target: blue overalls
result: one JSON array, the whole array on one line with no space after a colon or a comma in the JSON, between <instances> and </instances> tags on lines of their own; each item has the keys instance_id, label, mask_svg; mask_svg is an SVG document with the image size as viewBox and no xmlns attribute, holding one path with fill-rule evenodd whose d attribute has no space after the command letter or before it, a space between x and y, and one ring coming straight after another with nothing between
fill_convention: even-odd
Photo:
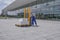
<instances>
[{"instance_id":1,"label":"blue overalls","mask_svg":"<svg viewBox=\"0 0 60 40\"><path fill-rule=\"evenodd\" d=\"M31 25L34 25L34 23L37 25L35 16L31 16Z\"/></svg>"}]
</instances>

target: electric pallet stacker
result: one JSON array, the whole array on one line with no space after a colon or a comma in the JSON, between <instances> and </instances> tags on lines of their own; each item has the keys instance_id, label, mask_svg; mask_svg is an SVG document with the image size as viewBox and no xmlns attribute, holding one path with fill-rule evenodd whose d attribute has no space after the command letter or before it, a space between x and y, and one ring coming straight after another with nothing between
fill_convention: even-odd
<instances>
[{"instance_id":1,"label":"electric pallet stacker","mask_svg":"<svg viewBox=\"0 0 60 40\"><path fill-rule=\"evenodd\" d=\"M24 17L22 22L25 24L15 24L16 26L18 26L18 27L30 27L31 26L31 19L30 16L31 16L31 11L30 8L28 8L26 9L26 8L24 8ZM27 16L27 20L26 20L26 16ZM26 24L28 22L28 24ZM25 14L28 14L28 15ZM25 22L25 23L24 22Z\"/></svg>"}]
</instances>

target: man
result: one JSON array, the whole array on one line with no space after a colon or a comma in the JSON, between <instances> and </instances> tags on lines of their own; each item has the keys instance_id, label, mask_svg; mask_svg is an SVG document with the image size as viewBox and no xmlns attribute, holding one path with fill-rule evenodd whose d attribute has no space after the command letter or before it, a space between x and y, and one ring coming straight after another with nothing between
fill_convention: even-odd
<instances>
[{"instance_id":1,"label":"man","mask_svg":"<svg viewBox=\"0 0 60 40\"><path fill-rule=\"evenodd\" d=\"M35 26L33 25L35 24L37 26L36 18L32 13L31 18L31 25Z\"/></svg>"}]
</instances>

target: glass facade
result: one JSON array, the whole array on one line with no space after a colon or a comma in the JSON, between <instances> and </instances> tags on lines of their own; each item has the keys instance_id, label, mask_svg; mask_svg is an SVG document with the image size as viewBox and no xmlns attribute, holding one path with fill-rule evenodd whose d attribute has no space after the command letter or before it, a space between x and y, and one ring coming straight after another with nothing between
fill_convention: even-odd
<instances>
[{"instance_id":1,"label":"glass facade","mask_svg":"<svg viewBox=\"0 0 60 40\"><path fill-rule=\"evenodd\" d=\"M42 17L46 18L44 17L49 18L55 18L60 17L60 0L56 0L54 1L41 4L36 4L38 5L31 6L31 13L36 13L38 15L36 16L40 16L38 18ZM10 11L10 13L8 10L8 15L18 15L20 13L24 13L23 9L24 10L24 8L22 9L19 9L14 11Z\"/></svg>"},{"instance_id":2,"label":"glass facade","mask_svg":"<svg viewBox=\"0 0 60 40\"><path fill-rule=\"evenodd\" d=\"M56 1L48 2L43 4L39 4L35 5L37 6L37 11L38 9L37 13L39 14L40 12L40 16L38 17L41 17L41 13L42 13L44 18L46 17L47 18L59 18L60 20L60 0L54 0ZM39 5L40 5L40 6L39 7Z\"/></svg>"}]
</instances>

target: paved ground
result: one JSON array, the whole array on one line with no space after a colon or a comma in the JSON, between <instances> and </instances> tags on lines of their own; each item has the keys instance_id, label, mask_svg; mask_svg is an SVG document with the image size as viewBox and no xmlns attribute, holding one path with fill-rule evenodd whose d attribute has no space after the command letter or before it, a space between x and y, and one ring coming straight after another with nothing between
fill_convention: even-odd
<instances>
[{"instance_id":1,"label":"paved ground","mask_svg":"<svg viewBox=\"0 0 60 40\"><path fill-rule=\"evenodd\" d=\"M41 20L37 20L37 22L39 26L40 27L17 27L16 28L15 23L17 23L18 19L0 19L0 40L60 40L60 21L53 21Z\"/></svg>"}]
</instances>

